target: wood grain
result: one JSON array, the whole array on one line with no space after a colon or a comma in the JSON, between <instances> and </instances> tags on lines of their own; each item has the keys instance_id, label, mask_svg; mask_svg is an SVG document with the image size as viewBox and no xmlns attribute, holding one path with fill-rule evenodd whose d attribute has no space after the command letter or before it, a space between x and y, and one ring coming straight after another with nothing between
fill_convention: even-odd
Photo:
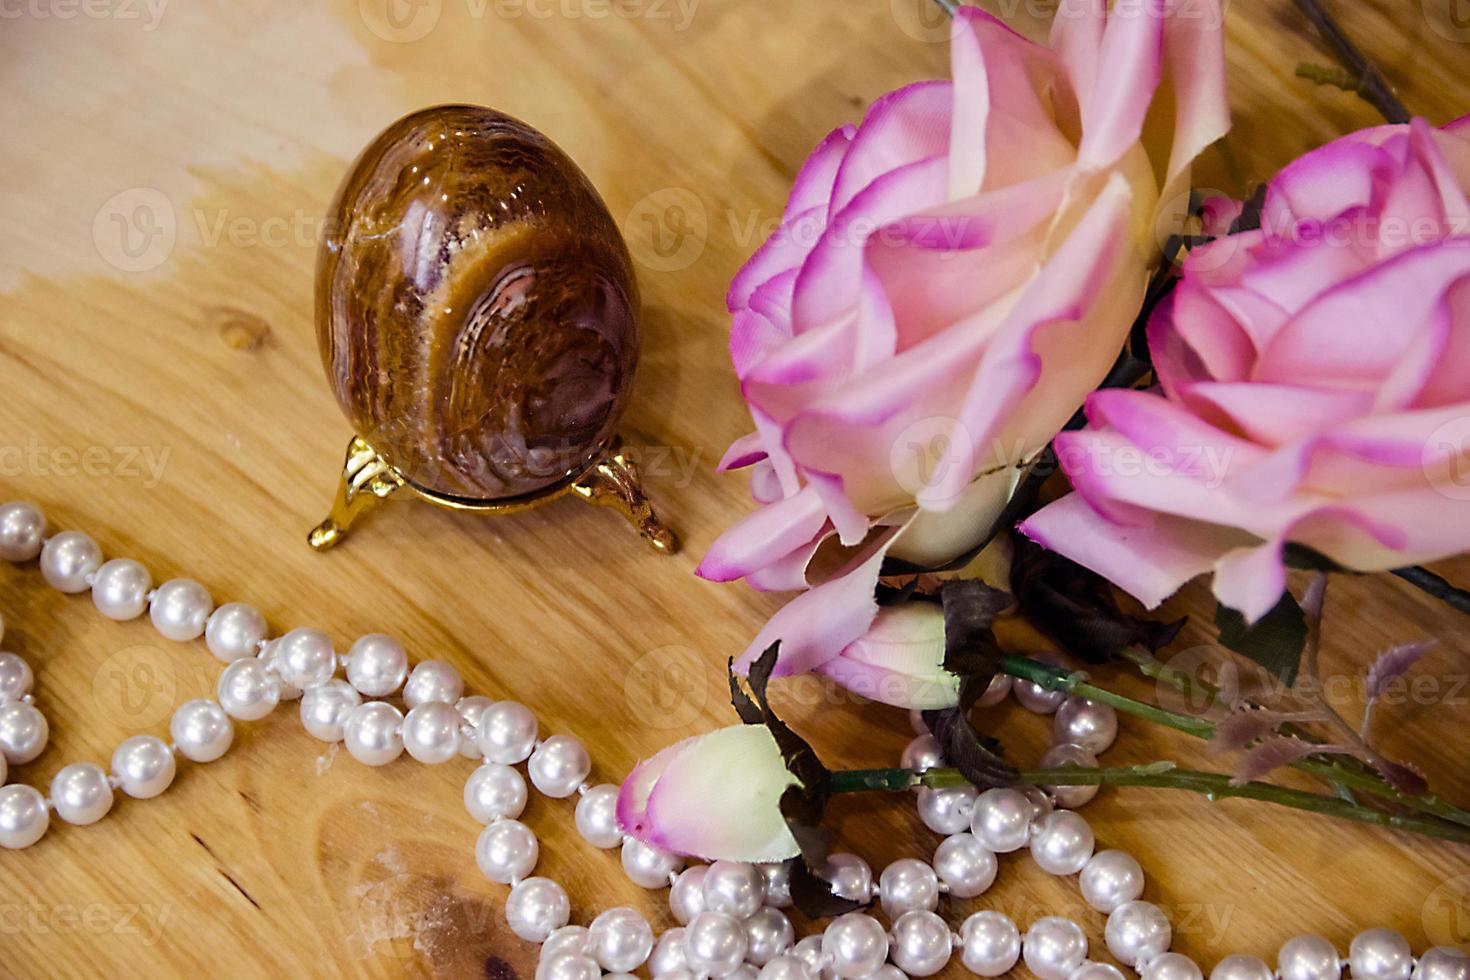
<instances>
[{"instance_id":1,"label":"wood grain","mask_svg":"<svg viewBox=\"0 0 1470 980\"><path fill-rule=\"evenodd\" d=\"M715 476L712 463L747 424L725 352L724 284L775 219L797 166L816 139L887 88L946 73L946 50L915 0L775 4L744 0L651 0L618 6L590 0L433 0L397 11L439 16L421 39L394 32L380 2L257 0L166 5L155 22L142 3L77 7L44 0L8 7L0 38L0 173L0 288L0 492L41 502L57 526L89 530L109 553L143 559L158 579L187 573L224 598L257 602L277 628L319 625L343 643L376 629L459 666L473 690L534 704L546 731L579 733L593 745L598 775L613 781L665 743L729 721L720 666L749 639L779 599L697 581L691 570L716 533L748 508L742 480ZM687 539L681 557L655 558L609 514L566 502L522 516L474 520L406 503L380 515L329 556L309 553L303 535L326 512L348 431L322 379L311 322L315 225L351 155L393 117L441 100L488 104L530 121L562 144L601 189L641 265L646 349L628 428L643 450L650 491ZM0 855L0 975L531 976L535 953L502 926L503 890L473 867L474 825L459 803L469 763L370 770L314 741L288 710L240 730L232 753L210 766L188 766L157 801L123 800L98 827L57 827L35 848ZM1359 927L1392 925L1415 944L1470 940L1470 851L1255 805L1138 789L1104 793L1088 812L1104 842L1134 851L1152 875L1147 896L1176 911L1177 948L1209 964L1229 950L1268 956L1291 934L1314 930L1344 946ZM0 569L7 644L30 659L54 736L47 754L14 775L42 786L66 761L105 760L122 737L163 730L175 703L211 691L217 666L199 644L167 645L144 623L108 624L85 601L46 590L34 569ZM1422 764L1447 797L1470 800L1465 754L1467 622L1401 584L1379 577L1334 584L1324 662L1345 706L1361 698L1356 676L1383 645L1432 636L1441 642L1420 668L1424 690L1379 716L1389 751ZM1237 192L1311 146L1375 119L1353 96L1293 78L1297 61L1326 59L1287 0L1240 0L1228 12L1235 133L1205 161L1198 183ZM1453 0L1369 0L1335 6L1413 109L1441 123L1466 110L1465 27L1451 19ZM782 688L777 702L836 765L888 765L909 736L907 719L803 679ZM569 806L537 799L526 817L543 837L543 870L567 884L580 915L627 903L668 924L661 898L629 886L611 856L590 852L571 832ZM930 851L937 841L894 799L844 799L832 816L840 842L875 863ZM1045 911L1075 912L1099 941L1101 917L1081 908L1074 886L1011 859L986 903L1027 922ZM1127 722L1110 764L1160 759L1218 767L1186 739ZM1047 743L1046 721L1003 707L993 721L1018 759L1033 760ZM1194 587L1169 607L1192 618L1180 650L1210 642L1205 594ZM115 220L134 221L132 236L175 229L172 249L127 255ZM1000 10L1023 30L1038 32L1050 8L1039 0ZM1466 581L1469 563L1439 569Z\"/></svg>"}]
</instances>

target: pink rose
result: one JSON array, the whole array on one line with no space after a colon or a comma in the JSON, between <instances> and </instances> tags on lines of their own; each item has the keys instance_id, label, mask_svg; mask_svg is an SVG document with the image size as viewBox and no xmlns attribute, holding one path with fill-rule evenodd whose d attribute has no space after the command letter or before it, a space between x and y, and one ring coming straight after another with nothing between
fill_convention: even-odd
<instances>
[{"instance_id":1,"label":"pink rose","mask_svg":"<svg viewBox=\"0 0 1470 980\"><path fill-rule=\"evenodd\" d=\"M678 742L638 765L620 788L617 811L620 827L636 839L670 853L714 860L773 862L795 857L799 849L778 806L785 789L799 784L786 767L781 751L768 729L760 725L736 725Z\"/></svg>"},{"instance_id":2,"label":"pink rose","mask_svg":"<svg viewBox=\"0 0 1470 980\"><path fill-rule=\"evenodd\" d=\"M757 430L730 447L721 468L752 467L751 492L761 507L718 539L698 573L718 582L744 578L759 590L808 590L779 613L741 659L744 664L775 638L784 641L778 674L813 670L866 632L876 612L872 593L885 554L934 565L967 551L989 530L1029 465L1113 365L1135 317L1158 252L1160 200L1184 193L1190 161L1227 129L1219 0L1142 0L1115 8L1092 0L1063 0L1048 47L1030 42L978 9L961 7L952 36L953 81L914 84L878 99L858 126L836 130L819 145L797 176L779 228L738 274L729 290L732 358ZM807 574L813 556L828 541L851 552L840 574L819 583Z\"/></svg>"},{"instance_id":3,"label":"pink rose","mask_svg":"<svg viewBox=\"0 0 1470 980\"><path fill-rule=\"evenodd\" d=\"M1470 121L1469 117L1438 131L1422 121L1365 130L1324 146L1289 165L1269 184L1260 229L1224 238L1192 252L1177 290L1150 322L1149 341L1163 393L1103 391L1088 400L1090 428L1057 439L1058 457L1077 492L1040 511L1022 526L1033 539L1099 572L1152 607L1196 575L1212 570L1217 599L1254 620L1272 608L1285 589L1284 546L1298 542L1351 569L1374 572L1470 551L1470 215Z\"/></svg>"}]
</instances>

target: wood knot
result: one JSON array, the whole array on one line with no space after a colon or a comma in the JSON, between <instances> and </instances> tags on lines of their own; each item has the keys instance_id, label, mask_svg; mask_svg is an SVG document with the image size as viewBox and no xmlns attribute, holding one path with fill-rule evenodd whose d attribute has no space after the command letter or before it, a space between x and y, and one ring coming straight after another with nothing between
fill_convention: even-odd
<instances>
[{"instance_id":1,"label":"wood knot","mask_svg":"<svg viewBox=\"0 0 1470 980\"><path fill-rule=\"evenodd\" d=\"M239 308L227 306L217 306L206 310L206 321L228 348L242 352L251 352L261 349L270 341L272 334L269 324L259 316Z\"/></svg>"}]
</instances>

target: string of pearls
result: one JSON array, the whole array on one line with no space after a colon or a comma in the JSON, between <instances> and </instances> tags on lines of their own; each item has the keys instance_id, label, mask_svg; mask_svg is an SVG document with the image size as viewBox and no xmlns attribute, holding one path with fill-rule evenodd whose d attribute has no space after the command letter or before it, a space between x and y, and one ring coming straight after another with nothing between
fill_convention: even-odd
<instances>
[{"instance_id":1,"label":"string of pearls","mask_svg":"<svg viewBox=\"0 0 1470 980\"><path fill-rule=\"evenodd\" d=\"M1096 787L1054 787L1051 794L1013 789L924 791L918 795L921 818L945 837L931 864L913 859L894 861L878 876L855 854L834 854L825 873L840 895L866 903L876 899L891 927L862 911L836 917L821 934L800 939L782 909L790 905L788 866L723 862L684 868L682 859L624 835L617 823L615 784L590 785L591 760L581 741L561 734L542 739L534 713L518 703L465 694L459 674L447 663L426 659L411 668L403 645L383 634L364 635L342 656L322 631L300 627L273 639L259 610L237 602L217 607L200 583L178 578L154 588L148 570L130 559L105 560L93 539L73 530L46 537L45 517L31 504L0 505L0 558L21 564L37 558L47 584L65 593L90 592L98 611L118 621L148 615L162 636L182 643L200 638L224 664L213 699L188 700L173 713L167 743L155 736L133 736L116 747L109 771L94 763L72 763L56 773L47 796L25 784L5 784L10 765L25 765L44 751L49 730L31 692L34 676L22 657L0 656L0 847L26 848L48 832L51 811L68 824L94 824L110 811L117 788L136 799L159 796L174 780L178 756L199 764L220 759L233 743L234 722L264 719L283 701L300 701L300 720L313 737L342 744L364 765L385 765L405 753L429 765L461 757L482 760L466 781L463 804L484 827L475 845L476 862L488 879L511 887L504 909L508 925L522 939L543 944L536 980L590 980L599 976L626 977L645 964L657 980L815 980L819 977L884 980L935 974L958 952L962 964L976 976L1001 976L1022 960L1043 980L1121 980L1117 967L1087 961L1088 941L1082 927L1063 917L1040 917L1022 935L1014 922L996 910L976 911L954 933L935 911L941 894L976 898L994 883L998 855L1027 848L1042 869L1056 875L1078 874L1084 900L1108 916L1104 939L1111 954L1146 980L1200 980L1199 967L1168 948L1173 932L1161 909L1139 900L1145 880L1136 860L1120 851L1095 852L1092 828L1069 807L1085 804ZM657 939L644 916L629 907L603 911L586 926L570 925L570 899L558 882L531 875L540 857L537 835L519 820L528 799L527 781L547 798L576 798L574 821L581 837L599 849L618 849L628 878L646 889L669 887L670 909L680 924ZM1414 959L1403 936L1378 928L1355 937L1346 962L1319 936L1297 937L1282 947L1276 973L1254 957L1227 956L1210 980L1329 980L1349 965L1356 980L1470 980L1470 959L1443 947ZM1010 691L1031 710L1057 713L1057 738L1043 765L1088 764L1114 740L1118 720L1102 706L999 678L985 697L997 701ZM934 740L922 735L904 752L906 766L940 764ZM399 694L406 712L386 699Z\"/></svg>"}]
</instances>

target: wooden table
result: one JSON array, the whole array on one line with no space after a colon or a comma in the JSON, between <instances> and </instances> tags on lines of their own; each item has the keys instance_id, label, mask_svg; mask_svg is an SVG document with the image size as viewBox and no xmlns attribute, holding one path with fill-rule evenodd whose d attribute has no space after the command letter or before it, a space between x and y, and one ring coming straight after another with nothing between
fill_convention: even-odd
<instances>
[{"instance_id":1,"label":"wooden table","mask_svg":"<svg viewBox=\"0 0 1470 980\"><path fill-rule=\"evenodd\" d=\"M342 642L378 629L459 667L473 690L532 703L547 730L578 733L592 744L599 776L615 781L663 744L731 721L721 669L780 601L740 586L711 586L690 573L718 531L749 508L742 479L715 475L712 463L748 425L725 352L724 285L776 216L795 170L814 141L887 88L946 73L947 49L919 0L682 0L424 0L387 11L382 2L101 0L29 0L0 7L0 174L0 289L0 496L35 499L59 527L87 529L111 555L136 556L162 578L196 576L217 596L257 602L277 628L318 625ZM326 511L349 432L322 380L310 318L316 224L350 156L385 124L410 109L447 100L490 104L534 123L564 146L600 187L639 259L645 300L642 374L627 429L645 453L650 491L688 543L676 559L653 557L612 515L568 502L513 518L459 518L425 506L396 505L328 556L308 552L303 535ZM374 771L306 735L291 709L238 729L236 748L217 764L183 766L174 787L153 802L124 799L91 829L56 826L37 847L0 856L0 975L531 976L535 953L503 926L504 888L485 882L472 862L476 827L459 803L468 761L427 770L407 759ZM1270 956L1286 937L1313 930L1344 946L1359 927L1398 927L1415 943L1470 940L1470 850L1242 802L1212 803L1172 791L1106 791L1088 811L1103 841L1133 850L1152 874L1148 897L1174 910L1178 948L1210 964L1226 950ZM122 737L164 730L174 704L211 691L218 666L199 644L169 645L144 622L117 625L44 586L34 569L1 568L6 644L30 659L54 737L44 757L12 775L44 786L65 761L106 759ZM1353 679L1384 645L1434 635L1442 642L1421 667L1429 693L1381 713L1387 749L1423 764L1450 798L1470 799L1465 753L1467 622L1396 581L1376 577L1333 585L1324 663L1349 707L1362 693ZM1355 97L1293 78L1299 60L1327 61L1288 0L1244 0L1230 9L1229 52L1237 128L1225 147L1209 154L1197 183L1237 191L1311 146L1376 119ZM1465 26L1441 0L1335 4L1414 109L1441 123L1466 110ZM890 765L909 736L907 719L804 679L781 687L777 702L835 765ZM628 903L669 924L663 897L630 886L612 857L577 842L566 803L534 800L526 816L544 840L542 869L567 884L578 913ZM937 843L905 802L848 798L832 814L840 842L878 865ZM1026 860L1009 860L986 903L1026 922L1048 910L1079 914L1097 942L1102 918L1081 908L1074 883L1048 879ZM1163 759L1216 768L1197 743L1127 720L1110 764ZM1048 740L1047 722L1006 707L992 721L1018 759L1033 760ZM1192 618L1180 648L1210 642L1208 606L1198 586L1169 607ZM1036 34L1050 4L1004 4L1012 22ZM1470 579L1470 563L1439 570Z\"/></svg>"}]
</instances>

